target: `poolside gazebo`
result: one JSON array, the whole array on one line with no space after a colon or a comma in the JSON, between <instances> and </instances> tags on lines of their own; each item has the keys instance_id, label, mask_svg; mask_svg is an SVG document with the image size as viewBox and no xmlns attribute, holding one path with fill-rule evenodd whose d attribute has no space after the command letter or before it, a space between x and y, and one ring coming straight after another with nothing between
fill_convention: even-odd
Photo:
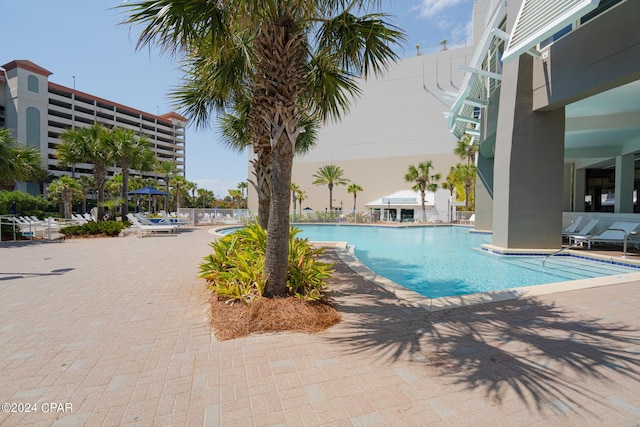
<instances>
[{"instance_id":1,"label":"poolside gazebo","mask_svg":"<svg viewBox=\"0 0 640 427\"><path fill-rule=\"evenodd\" d=\"M420 192L409 190L401 190L364 204L366 207L372 210L375 216L384 221L392 221L411 222L415 220L423 220L422 209ZM439 212L435 209L435 193L428 191L425 194L425 206L427 213L426 217L427 221L436 220Z\"/></svg>"}]
</instances>

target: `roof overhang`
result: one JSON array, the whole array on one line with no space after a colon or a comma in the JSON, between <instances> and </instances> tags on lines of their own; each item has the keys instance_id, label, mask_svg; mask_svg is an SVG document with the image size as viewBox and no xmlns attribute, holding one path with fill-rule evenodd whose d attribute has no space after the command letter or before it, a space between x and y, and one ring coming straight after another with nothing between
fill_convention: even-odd
<instances>
[{"instance_id":1,"label":"roof overhang","mask_svg":"<svg viewBox=\"0 0 640 427\"><path fill-rule=\"evenodd\" d=\"M504 63L526 53L536 56L539 54L536 49L537 45L560 30L598 7L600 0L524 0L517 17L506 49L502 57Z\"/></svg>"}]
</instances>

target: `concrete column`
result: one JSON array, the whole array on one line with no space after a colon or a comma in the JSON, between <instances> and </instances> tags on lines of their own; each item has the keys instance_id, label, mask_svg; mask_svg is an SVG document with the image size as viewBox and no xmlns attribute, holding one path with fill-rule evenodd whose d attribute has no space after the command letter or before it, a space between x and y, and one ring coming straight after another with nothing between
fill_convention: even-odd
<instances>
[{"instance_id":1,"label":"concrete column","mask_svg":"<svg viewBox=\"0 0 640 427\"><path fill-rule=\"evenodd\" d=\"M634 153L616 156L615 177L615 200L614 213L633 213L633 197L635 172Z\"/></svg>"},{"instance_id":2,"label":"concrete column","mask_svg":"<svg viewBox=\"0 0 640 427\"><path fill-rule=\"evenodd\" d=\"M585 212L586 181L586 169L582 168L583 169L574 169L574 199L573 212Z\"/></svg>"},{"instance_id":3,"label":"concrete column","mask_svg":"<svg viewBox=\"0 0 640 427\"><path fill-rule=\"evenodd\" d=\"M475 225L475 230L489 231L493 229L493 201L492 197L493 183L493 175L494 159L485 156L479 152L478 161L478 176L476 180L475 207L476 212Z\"/></svg>"},{"instance_id":4,"label":"concrete column","mask_svg":"<svg viewBox=\"0 0 640 427\"><path fill-rule=\"evenodd\" d=\"M561 247L562 241L561 233L562 225L565 116L563 107L553 111L537 112L532 111L532 85L533 58L525 54L519 58L504 64L502 78L494 163L493 245L503 248L554 249Z\"/></svg>"}]
</instances>

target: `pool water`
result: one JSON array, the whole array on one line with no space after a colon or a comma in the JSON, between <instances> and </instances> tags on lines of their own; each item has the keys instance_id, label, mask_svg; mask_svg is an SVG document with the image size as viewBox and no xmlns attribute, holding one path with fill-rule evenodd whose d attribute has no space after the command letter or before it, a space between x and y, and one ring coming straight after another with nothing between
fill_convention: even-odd
<instances>
[{"instance_id":1,"label":"pool water","mask_svg":"<svg viewBox=\"0 0 640 427\"><path fill-rule=\"evenodd\" d=\"M548 259L543 269L542 263L544 256L495 256L479 250L482 244L491 243L491 235L471 233L465 227L418 227L396 228L351 226L296 225L303 230L299 235L313 241L346 241L351 246L355 246L355 254L361 262L376 273L425 296L432 298L467 294L541 284L638 272L637 268L592 261L570 256L556 256Z\"/></svg>"}]
</instances>

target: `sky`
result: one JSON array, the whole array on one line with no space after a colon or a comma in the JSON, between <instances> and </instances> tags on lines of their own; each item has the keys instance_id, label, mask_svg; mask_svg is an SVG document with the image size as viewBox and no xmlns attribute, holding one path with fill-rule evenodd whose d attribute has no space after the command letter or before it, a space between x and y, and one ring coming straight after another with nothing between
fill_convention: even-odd
<instances>
[{"instance_id":1,"label":"sky","mask_svg":"<svg viewBox=\"0 0 640 427\"><path fill-rule=\"evenodd\" d=\"M123 9L113 10L128 0L0 0L4 41L0 50L0 66L14 60L29 60L53 73L49 81L78 90L153 114L162 114L175 110L168 93L180 84L182 75L176 59L155 49L144 48L138 51L135 47L139 28L123 26ZM421 53L426 54L439 50L441 41L446 39L450 48L470 43L472 8L473 0L384 0L381 10L391 15L390 20L407 33L407 43L398 53L402 58L416 55L416 45L420 45ZM188 126L186 137L186 178L222 197L228 195L228 190L237 188L238 183L248 179L247 153L238 154L230 151L221 144L215 121L208 129L199 130Z\"/></svg>"}]
</instances>

